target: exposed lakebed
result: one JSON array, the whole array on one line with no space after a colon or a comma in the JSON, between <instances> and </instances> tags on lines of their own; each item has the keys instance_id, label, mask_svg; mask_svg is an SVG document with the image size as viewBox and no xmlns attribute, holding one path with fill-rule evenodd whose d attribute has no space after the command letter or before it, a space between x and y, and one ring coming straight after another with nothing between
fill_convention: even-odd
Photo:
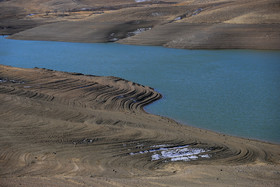
<instances>
[{"instance_id":1,"label":"exposed lakebed","mask_svg":"<svg viewBox=\"0 0 280 187\"><path fill-rule=\"evenodd\" d=\"M169 117L186 124L228 134L280 143L280 51L228 50L189 50L171 49L160 47L134 46L115 44L99 44L33 41L7 40L3 36L0 40L0 63L17 67L31 68L36 67L52 69L61 71L76 72L105 76L116 76L145 85L153 87L163 95L163 99L146 107L145 111ZM158 152L156 157L163 157Z\"/></svg>"}]
</instances>

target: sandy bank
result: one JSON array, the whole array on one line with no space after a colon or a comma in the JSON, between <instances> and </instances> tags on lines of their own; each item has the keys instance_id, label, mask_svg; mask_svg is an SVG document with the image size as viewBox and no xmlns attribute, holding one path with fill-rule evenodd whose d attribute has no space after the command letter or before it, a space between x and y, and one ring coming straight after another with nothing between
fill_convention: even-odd
<instances>
[{"instance_id":1,"label":"sandy bank","mask_svg":"<svg viewBox=\"0 0 280 187\"><path fill-rule=\"evenodd\" d=\"M151 88L116 77L101 77L67 73L41 69L24 69L9 67L0 65L0 72L0 134L0 185L9 186L36 186L43 184L49 186L112 186L116 185L127 186L157 186L161 185L174 186L182 186L186 185L199 186L209 185L214 186L236 185L243 186L275 186L280 185L279 179L280 173L280 146L263 142L228 136L196 128L181 125L169 119L145 113L142 109L143 106L158 99L162 96Z\"/></svg>"}]
</instances>

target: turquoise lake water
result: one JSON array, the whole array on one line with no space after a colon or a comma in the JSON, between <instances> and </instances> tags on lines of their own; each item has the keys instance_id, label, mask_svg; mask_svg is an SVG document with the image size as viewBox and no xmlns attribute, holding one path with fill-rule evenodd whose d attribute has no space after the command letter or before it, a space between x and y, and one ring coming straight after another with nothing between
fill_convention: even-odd
<instances>
[{"instance_id":1,"label":"turquoise lake water","mask_svg":"<svg viewBox=\"0 0 280 187\"><path fill-rule=\"evenodd\" d=\"M162 99L146 107L145 111L172 118L182 123L197 127L233 135L280 143L280 51L229 50L192 50L170 49L161 47L133 46L109 43L105 44L74 43L58 42L10 40L0 37L0 63L11 66L29 68L37 67L72 72L78 72L86 74L117 76L145 85L153 87L163 95Z\"/></svg>"}]
</instances>

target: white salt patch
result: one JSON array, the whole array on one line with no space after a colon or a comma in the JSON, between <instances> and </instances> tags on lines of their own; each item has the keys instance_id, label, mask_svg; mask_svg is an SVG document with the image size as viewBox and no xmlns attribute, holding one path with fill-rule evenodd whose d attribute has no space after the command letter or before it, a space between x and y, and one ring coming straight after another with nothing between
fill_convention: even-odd
<instances>
[{"instance_id":1,"label":"white salt patch","mask_svg":"<svg viewBox=\"0 0 280 187\"><path fill-rule=\"evenodd\" d=\"M179 157L175 158L172 158L171 161L190 161L190 158L188 157Z\"/></svg>"},{"instance_id":2,"label":"white salt patch","mask_svg":"<svg viewBox=\"0 0 280 187\"><path fill-rule=\"evenodd\" d=\"M0 83L10 82L13 83L23 84L26 82L22 81L11 80L5 79L0 79Z\"/></svg>"},{"instance_id":3,"label":"white salt patch","mask_svg":"<svg viewBox=\"0 0 280 187\"><path fill-rule=\"evenodd\" d=\"M146 151L140 151L139 154L143 154L148 153L147 149Z\"/></svg>"},{"instance_id":4,"label":"white salt patch","mask_svg":"<svg viewBox=\"0 0 280 187\"><path fill-rule=\"evenodd\" d=\"M147 2L151 0L149 0L135 0L136 3Z\"/></svg>"},{"instance_id":5,"label":"white salt patch","mask_svg":"<svg viewBox=\"0 0 280 187\"><path fill-rule=\"evenodd\" d=\"M149 28L138 28L137 30L130 32L127 33L128 36L133 36L141 33L148 30L151 30L150 26Z\"/></svg>"},{"instance_id":6,"label":"white salt patch","mask_svg":"<svg viewBox=\"0 0 280 187\"><path fill-rule=\"evenodd\" d=\"M192 15L193 16L194 16L200 13L200 12L204 9L200 8L196 10L195 10Z\"/></svg>"},{"instance_id":7,"label":"white salt patch","mask_svg":"<svg viewBox=\"0 0 280 187\"><path fill-rule=\"evenodd\" d=\"M198 159L198 156L193 155L191 156L187 157L191 159L194 160Z\"/></svg>"},{"instance_id":8,"label":"white salt patch","mask_svg":"<svg viewBox=\"0 0 280 187\"><path fill-rule=\"evenodd\" d=\"M109 41L117 41L119 39L117 38L113 38Z\"/></svg>"},{"instance_id":9,"label":"white salt patch","mask_svg":"<svg viewBox=\"0 0 280 187\"><path fill-rule=\"evenodd\" d=\"M177 17L173 20L177 21L183 19L181 17Z\"/></svg>"},{"instance_id":10,"label":"white salt patch","mask_svg":"<svg viewBox=\"0 0 280 187\"><path fill-rule=\"evenodd\" d=\"M206 154L204 155L200 155L200 157L205 158L210 158L210 155Z\"/></svg>"},{"instance_id":11,"label":"white salt patch","mask_svg":"<svg viewBox=\"0 0 280 187\"><path fill-rule=\"evenodd\" d=\"M159 154L156 154L152 155L152 160L159 160L161 158Z\"/></svg>"},{"instance_id":12,"label":"white salt patch","mask_svg":"<svg viewBox=\"0 0 280 187\"><path fill-rule=\"evenodd\" d=\"M154 145L149 147L154 148L158 148L171 146L167 144L166 145L164 144L162 145Z\"/></svg>"},{"instance_id":13,"label":"white salt patch","mask_svg":"<svg viewBox=\"0 0 280 187\"><path fill-rule=\"evenodd\" d=\"M159 149L154 149L142 151L135 153L130 153L130 155L144 154L149 153L153 153L152 157L151 155L152 161L160 160L181 161L186 161L197 160L199 157L204 158L209 158L211 157L207 154L199 155L202 153L208 152L210 150L206 150L201 148L189 148L189 145L173 147L167 147L170 145L155 145L150 147L154 148L158 148Z\"/></svg>"},{"instance_id":14,"label":"white salt patch","mask_svg":"<svg viewBox=\"0 0 280 187\"><path fill-rule=\"evenodd\" d=\"M157 153L152 156L152 160L166 159L170 159L172 161L187 161L194 160L198 159L198 155L207 151L207 150L199 148L188 148L188 144L187 146L176 147L170 148L161 148L155 151L160 151L160 153ZM203 156L203 158L207 158L207 156ZM153 151L148 151L150 152L154 152L154 149Z\"/></svg>"}]
</instances>

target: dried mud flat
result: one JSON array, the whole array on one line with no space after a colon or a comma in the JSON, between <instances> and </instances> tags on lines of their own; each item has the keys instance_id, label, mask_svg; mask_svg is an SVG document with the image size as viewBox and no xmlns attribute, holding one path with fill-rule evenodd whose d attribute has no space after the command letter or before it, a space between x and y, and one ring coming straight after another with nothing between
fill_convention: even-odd
<instances>
[{"instance_id":1,"label":"dried mud flat","mask_svg":"<svg viewBox=\"0 0 280 187\"><path fill-rule=\"evenodd\" d=\"M161 95L149 87L115 77L101 77L71 73L60 72L44 69L26 69L16 68L0 65L0 72L0 186L146 186L248 186L280 186L280 149L279 145L224 135L179 124L170 119L149 114L143 111L143 106L160 99Z\"/></svg>"}]
</instances>

